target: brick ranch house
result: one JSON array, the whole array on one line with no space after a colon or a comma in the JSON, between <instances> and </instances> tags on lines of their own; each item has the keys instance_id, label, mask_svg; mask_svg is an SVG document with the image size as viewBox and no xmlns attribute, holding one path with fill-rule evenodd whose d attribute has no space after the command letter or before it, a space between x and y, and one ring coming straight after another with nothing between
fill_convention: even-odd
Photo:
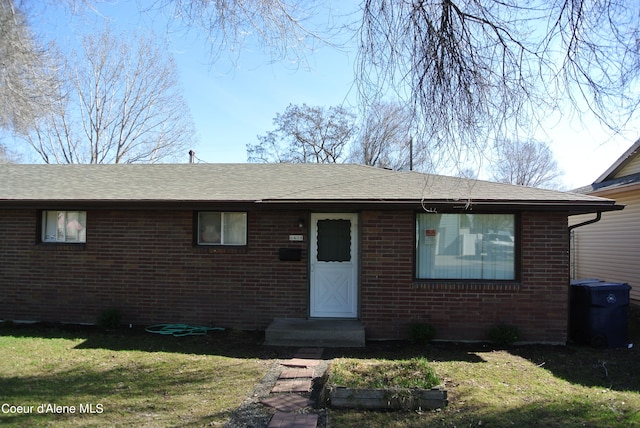
<instances>
[{"instance_id":1,"label":"brick ranch house","mask_svg":"<svg viewBox=\"0 0 640 428\"><path fill-rule=\"evenodd\" d=\"M401 172L356 165L278 164L166 164L162 165L0 165L0 319L80 323L94 323L103 309L116 308L123 312L123 323L141 325L170 322L264 330L276 318L355 319L363 324L368 339L407 339L411 322L421 321L435 326L437 339L460 341L485 340L489 328L502 322L518 327L525 342L565 344L568 336L569 248L568 216L621 209L612 199L412 172Z\"/></svg>"}]
</instances>

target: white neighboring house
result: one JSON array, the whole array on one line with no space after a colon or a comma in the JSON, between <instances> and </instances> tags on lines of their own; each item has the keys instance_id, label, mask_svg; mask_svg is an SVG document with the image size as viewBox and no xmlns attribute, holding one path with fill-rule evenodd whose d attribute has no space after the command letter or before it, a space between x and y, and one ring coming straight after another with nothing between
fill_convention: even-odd
<instances>
[{"instance_id":1,"label":"white neighboring house","mask_svg":"<svg viewBox=\"0 0 640 428\"><path fill-rule=\"evenodd\" d=\"M573 229L571 233L571 279L594 278L607 281L628 283L631 287L630 296L632 303L640 304L640 138L602 174L593 184L574 190L577 193L615 199L620 204L626 206L624 210L602 213L601 220L591 224ZM595 218L593 214L568 217L570 226Z\"/></svg>"}]
</instances>

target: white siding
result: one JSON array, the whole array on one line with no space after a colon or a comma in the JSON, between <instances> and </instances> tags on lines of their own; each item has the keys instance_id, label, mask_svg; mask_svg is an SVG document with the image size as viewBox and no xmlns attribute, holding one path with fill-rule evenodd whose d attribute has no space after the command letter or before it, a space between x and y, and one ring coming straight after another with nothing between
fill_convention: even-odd
<instances>
[{"instance_id":1,"label":"white siding","mask_svg":"<svg viewBox=\"0 0 640 428\"><path fill-rule=\"evenodd\" d=\"M619 171L614 177L617 178L626 176L638 173L640 173L640 156L635 156L632 160Z\"/></svg>"},{"instance_id":2,"label":"white siding","mask_svg":"<svg viewBox=\"0 0 640 428\"><path fill-rule=\"evenodd\" d=\"M625 282L632 286L631 296L632 300L640 301L640 190L627 192L607 196L626 206L622 211L608 212L602 214L602 218L599 222L574 229L572 239L572 278L597 278L602 280L618 282ZM576 224L595 217L591 215L569 217L569 224Z\"/></svg>"}]
</instances>

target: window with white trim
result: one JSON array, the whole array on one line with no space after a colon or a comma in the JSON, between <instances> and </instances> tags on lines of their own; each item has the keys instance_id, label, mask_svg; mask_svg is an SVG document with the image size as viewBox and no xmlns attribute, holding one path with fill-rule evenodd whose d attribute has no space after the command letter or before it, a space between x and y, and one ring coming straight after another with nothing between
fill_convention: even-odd
<instances>
[{"instance_id":1,"label":"window with white trim","mask_svg":"<svg viewBox=\"0 0 640 428\"><path fill-rule=\"evenodd\" d=\"M490 280L516 280L516 245L515 214L451 214L421 213L416 215L416 278L421 279L467 279Z\"/></svg>"},{"instance_id":2,"label":"window with white trim","mask_svg":"<svg viewBox=\"0 0 640 428\"><path fill-rule=\"evenodd\" d=\"M51 210L42 212L42 242L51 243L86 243L86 211L65 211Z\"/></svg>"},{"instance_id":3,"label":"window with white trim","mask_svg":"<svg viewBox=\"0 0 640 428\"><path fill-rule=\"evenodd\" d=\"M246 245L247 239L247 214L244 212L198 212L198 234L197 241L198 245L230 245L241 246Z\"/></svg>"}]
</instances>

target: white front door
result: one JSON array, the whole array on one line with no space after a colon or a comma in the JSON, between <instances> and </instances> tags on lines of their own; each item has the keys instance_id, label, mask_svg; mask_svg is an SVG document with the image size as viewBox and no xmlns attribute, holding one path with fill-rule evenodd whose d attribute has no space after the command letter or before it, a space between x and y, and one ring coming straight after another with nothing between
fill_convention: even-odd
<instances>
[{"instance_id":1,"label":"white front door","mask_svg":"<svg viewBox=\"0 0 640 428\"><path fill-rule=\"evenodd\" d=\"M310 247L310 316L320 318L357 318L358 302L358 215L354 213L337 214L333 213L316 213L311 215Z\"/></svg>"}]
</instances>

